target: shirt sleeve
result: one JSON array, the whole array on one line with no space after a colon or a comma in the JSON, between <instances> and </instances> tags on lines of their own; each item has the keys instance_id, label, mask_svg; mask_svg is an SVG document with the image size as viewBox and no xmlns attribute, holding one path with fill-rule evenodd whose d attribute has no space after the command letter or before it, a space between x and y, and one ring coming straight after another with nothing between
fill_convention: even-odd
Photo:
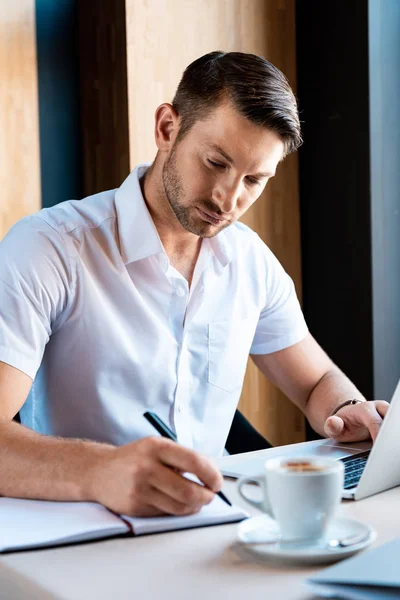
<instances>
[{"instance_id":1,"label":"shirt sleeve","mask_svg":"<svg viewBox=\"0 0 400 600\"><path fill-rule=\"evenodd\" d=\"M296 293L293 281L273 254L259 237L264 264L266 299L265 305L261 312L252 345L249 354L267 354L278 351L295 344L306 337L308 329Z\"/></svg>"},{"instance_id":2,"label":"shirt sleeve","mask_svg":"<svg viewBox=\"0 0 400 600\"><path fill-rule=\"evenodd\" d=\"M34 215L20 220L10 230L0 243L0 360L24 372L34 380L41 363L45 347L52 333L69 302L72 283L72 275L68 253L61 235L54 230L42 219Z\"/></svg>"}]
</instances>

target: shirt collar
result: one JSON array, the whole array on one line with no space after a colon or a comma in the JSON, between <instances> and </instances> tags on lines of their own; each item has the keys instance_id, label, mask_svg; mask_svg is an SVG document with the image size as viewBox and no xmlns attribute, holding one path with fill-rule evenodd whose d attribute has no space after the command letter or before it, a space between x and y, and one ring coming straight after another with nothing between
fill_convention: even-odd
<instances>
[{"instance_id":1,"label":"shirt collar","mask_svg":"<svg viewBox=\"0 0 400 600\"><path fill-rule=\"evenodd\" d=\"M115 194L115 201L118 223L118 229L121 253L122 258L125 264L131 263L165 251L163 247L156 228L146 205L143 197L140 185L140 180L150 165L148 164L142 164L137 166L125 180Z\"/></svg>"},{"instance_id":2,"label":"shirt collar","mask_svg":"<svg viewBox=\"0 0 400 600\"><path fill-rule=\"evenodd\" d=\"M122 260L126 264L159 254L163 254L167 258L166 254L151 216L144 200L140 185L140 180L151 164L140 164L134 169L117 190L115 196L115 201L118 223L118 230ZM229 240L229 236L226 231L222 231L217 236L208 239L211 249L222 268L228 265L232 259L232 246ZM164 262L167 269L168 260Z\"/></svg>"},{"instance_id":3,"label":"shirt collar","mask_svg":"<svg viewBox=\"0 0 400 600\"><path fill-rule=\"evenodd\" d=\"M222 269L230 263L232 259L232 246L229 240L229 237L226 231L222 231L214 237L209 239L209 243L212 250Z\"/></svg>"}]
</instances>

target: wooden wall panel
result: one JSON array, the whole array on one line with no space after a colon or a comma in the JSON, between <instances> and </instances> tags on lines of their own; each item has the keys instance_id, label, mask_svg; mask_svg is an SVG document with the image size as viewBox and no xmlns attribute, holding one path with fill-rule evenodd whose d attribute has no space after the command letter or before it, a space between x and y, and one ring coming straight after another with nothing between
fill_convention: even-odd
<instances>
[{"instance_id":1,"label":"wooden wall panel","mask_svg":"<svg viewBox=\"0 0 400 600\"><path fill-rule=\"evenodd\" d=\"M131 169L136 163L154 159L156 149L153 136L154 111L160 103L171 100L183 70L192 60L212 50L253 52L265 56L285 73L294 89L296 84L295 61L295 0L152 0L144 1L126 0L126 22L130 157ZM283 163L263 195L242 220L257 231L277 256L293 278L300 295L300 243L297 156L290 156ZM251 362L248 367L240 407L243 412L264 435L275 445L303 440L305 435L304 417L283 395L266 381Z\"/></svg>"},{"instance_id":2,"label":"wooden wall panel","mask_svg":"<svg viewBox=\"0 0 400 600\"><path fill-rule=\"evenodd\" d=\"M119 186L129 173L129 142L127 92L125 7L125 0L80 0L78 6L79 16L80 74L81 117L84 193L88 195Z\"/></svg>"},{"instance_id":3,"label":"wooden wall panel","mask_svg":"<svg viewBox=\"0 0 400 600\"><path fill-rule=\"evenodd\" d=\"M13 1L0 2L0 185L1 192L0 203L0 240L16 220L27 214L37 211L41 207L38 119L37 68L36 59L35 6L35 0L21 0Z\"/></svg>"}]
</instances>

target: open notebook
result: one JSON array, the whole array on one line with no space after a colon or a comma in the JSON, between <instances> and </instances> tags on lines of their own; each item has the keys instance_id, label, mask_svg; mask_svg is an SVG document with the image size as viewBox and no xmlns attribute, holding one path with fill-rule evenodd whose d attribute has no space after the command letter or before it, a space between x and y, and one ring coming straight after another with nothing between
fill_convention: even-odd
<instances>
[{"instance_id":1,"label":"open notebook","mask_svg":"<svg viewBox=\"0 0 400 600\"><path fill-rule=\"evenodd\" d=\"M119 535L140 535L228 523L242 520L249 516L242 508L229 506L216 495L214 500L195 515L181 516L168 516L145 518L131 517L115 514L97 503L75 502L55 502L5 498L0 498L0 552L23 550L107 538Z\"/></svg>"}]
</instances>

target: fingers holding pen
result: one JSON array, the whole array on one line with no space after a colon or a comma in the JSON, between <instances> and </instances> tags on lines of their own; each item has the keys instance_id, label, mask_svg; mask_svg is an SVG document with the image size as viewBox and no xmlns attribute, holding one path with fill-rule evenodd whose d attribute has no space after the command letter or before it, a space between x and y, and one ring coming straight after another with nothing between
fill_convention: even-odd
<instances>
[{"instance_id":1,"label":"fingers holding pen","mask_svg":"<svg viewBox=\"0 0 400 600\"><path fill-rule=\"evenodd\" d=\"M175 471L186 472L193 474L207 487L216 492L220 492L223 481L221 473L217 467L210 459L191 449L165 442L163 455L160 457L163 462L173 468ZM177 436L163 420L156 414L150 411L146 411L143 415L150 423L161 435L165 439L177 442ZM158 443L163 444L160 440Z\"/></svg>"},{"instance_id":2,"label":"fingers holding pen","mask_svg":"<svg viewBox=\"0 0 400 600\"><path fill-rule=\"evenodd\" d=\"M216 466L207 458L192 450L179 445L165 438L153 438L153 448L156 454L156 458L146 476L146 480L151 488L151 504L171 514L182 515L197 512L203 506L211 502L222 484L222 477ZM193 474L202 484L189 478ZM216 490L210 489L213 484ZM188 477L182 474L188 472Z\"/></svg>"},{"instance_id":3,"label":"fingers holding pen","mask_svg":"<svg viewBox=\"0 0 400 600\"><path fill-rule=\"evenodd\" d=\"M181 506L188 509L189 511L197 509L204 505L208 504L213 500L215 495L213 491L173 470L169 467L162 465L151 474L149 481L153 488L170 497Z\"/></svg>"},{"instance_id":4,"label":"fingers holding pen","mask_svg":"<svg viewBox=\"0 0 400 600\"><path fill-rule=\"evenodd\" d=\"M218 468L211 459L193 450L177 444L164 438L160 443L164 442L160 459L165 465L173 468L183 473L186 472L194 475L208 488L214 492L220 491L223 484L223 478Z\"/></svg>"},{"instance_id":5,"label":"fingers holding pen","mask_svg":"<svg viewBox=\"0 0 400 600\"><path fill-rule=\"evenodd\" d=\"M181 515L194 513L214 499L214 493L218 491L222 485L222 478L217 467L209 459L166 438L148 437L117 448L112 448L104 455L102 454L87 474L90 479L88 500L99 502L116 512L133 516L147 516L161 514ZM201 483L189 479L181 473L192 473Z\"/></svg>"},{"instance_id":6,"label":"fingers holding pen","mask_svg":"<svg viewBox=\"0 0 400 600\"><path fill-rule=\"evenodd\" d=\"M146 517L153 516L171 515L178 516L184 516L197 513L201 510L202 506L185 504L178 501L169 495L152 486L148 486L145 493L141 495L141 500L140 505L135 506L132 516Z\"/></svg>"}]
</instances>

